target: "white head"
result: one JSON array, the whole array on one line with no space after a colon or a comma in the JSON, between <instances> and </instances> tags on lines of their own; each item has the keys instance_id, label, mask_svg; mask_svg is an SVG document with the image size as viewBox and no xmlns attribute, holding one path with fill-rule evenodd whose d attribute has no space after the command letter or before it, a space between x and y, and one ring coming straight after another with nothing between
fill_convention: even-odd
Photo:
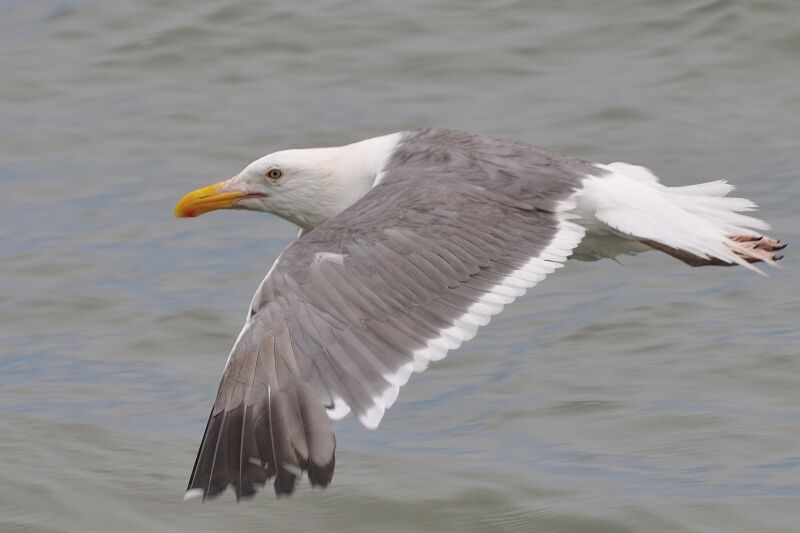
<instances>
[{"instance_id":1,"label":"white head","mask_svg":"<svg viewBox=\"0 0 800 533\"><path fill-rule=\"evenodd\" d=\"M370 189L399 138L399 134L392 134L341 147L291 150L272 153L252 162L236 176L189 193L178 202L175 209L176 217L193 217L213 210L231 208L270 212L288 220L306 230L312 229L345 209Z\"/></svg>"}]
</instances>

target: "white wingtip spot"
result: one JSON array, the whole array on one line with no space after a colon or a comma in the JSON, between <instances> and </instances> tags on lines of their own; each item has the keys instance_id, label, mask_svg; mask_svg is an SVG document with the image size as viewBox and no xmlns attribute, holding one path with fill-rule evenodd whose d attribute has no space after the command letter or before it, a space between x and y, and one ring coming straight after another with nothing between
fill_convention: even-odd
<instances>
[{"instance_id":1,"label":"white wingtip spot","mask_svg":"<svg viewBox=\"0 0 800 533\"><path fill-rule=\"evenodd\" d=\"M183 501L186 501L200 497L202 497L203 493L203 490L198 488L194 488L187 491L184 496Z\"/></svg>"},{"instance_id":2,"label":"white wingtip spot","mask_svg":"<svg viewBox=\"0 0 800 533\"><path fill-rule=\"evenodd\" d=\"M289 463L283 463L282 466L288 471L294 475L298 478L302 478L303 471L298 465L294 465Z\"/></svg>"},{"instance_id":3,"label":"white wingtip spot","mask_svg":"<svg viewBox=\"0 0 800 533\"><path fill-rule=\"evenodd\" d=\"M326 409L326 413L330 419L335 421L344 418L350 411L350 407L345 401L340 398L333 398L333 407Z\"/></svg>"}]
</instances>

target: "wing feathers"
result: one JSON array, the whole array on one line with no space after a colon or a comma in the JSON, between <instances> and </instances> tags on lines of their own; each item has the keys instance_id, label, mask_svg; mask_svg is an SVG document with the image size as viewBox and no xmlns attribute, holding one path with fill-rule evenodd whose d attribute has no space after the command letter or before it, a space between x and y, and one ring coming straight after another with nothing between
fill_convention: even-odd
<instances>
[{"instance_id":1,"label":"wing feathers","mask_svg":"<svg viewBox=\"0 0 800 533\"><path fill-rule=\"evenodd\" d=\"M329 429L330 421L321 406L319 400L309 384L297 384L296 391L299 411L304 424L308 446L308 477L313 486L327 486L331 481L335 464L334 453L336 444L334 435Z\"/></svg>"},{"instance_id":2,"label":"wing feathers","mask_svg":"<svg viewBox=\"0 0 800 533\"><path fill-rule=\"evenodd\" d=\"M217 401L210 417L187 491L200 489L205 497L215 497L229 485L233 487L237 498L251 496L273 476L275 490L278 495L291 493L302 471L307 469L312 486L326 486L331 481L334 462L335 440L320 397L310 383L312 363L291 341L288 328L284 327L277 331L265 332L263 328L253 326L248 329L235 350L223 376ZM247 335L263 335L258 345Z\"/></svg>"},{"instance_id":3,"label":"wing feathers","mask_svg":"<svg viewBox=\"0 0 800 533\"><path fill-rule=\"evenodd\" d=\"M284 250L254 296L247 323L231 353L187 489L212 497L232 485L238 498L250 496L273 477L277 495L291 493L304 470L313 486L326 486L332 480L336 442L329 424L352 410L366 427L376 427L413 371L420 371L469 339L496 314L564 261L581 236L560 213L555 197L562 203L572 194L569 180L560 176L549 185L525 185L525 177L506 172L520 181L504 191L487 191L453 175L437 180L385 174L383 183L341 214L310 232ZM551 171L552 158L542 168Z\"/></svg>"}]
</instances>

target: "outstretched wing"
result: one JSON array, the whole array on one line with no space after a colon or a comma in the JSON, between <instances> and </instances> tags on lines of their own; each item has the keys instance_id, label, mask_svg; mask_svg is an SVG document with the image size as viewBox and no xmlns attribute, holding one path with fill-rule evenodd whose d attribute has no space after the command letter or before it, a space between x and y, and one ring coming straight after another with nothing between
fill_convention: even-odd
<instances>
[{"instance_id":1,"label":"outstretched wing","mask_svg":"<svg viewBox=\"0 0 800 533\"><path fill-rule=\"evenodd\" d=\"M413 372L422 370L474 336L479 327L551 272L560 267L583 236L583 228L569 221L567 212L579 176L567 173L548 175L549 189L535 170L515 168L515 176L487 177L485 188L453 171L420 170L406 160L404 166L387 173L382 182L347 210L299 239L284 251L255 294L248 319L229 358L190 480L188 495L214 496L232 485L238 497L251 495L273 475L276 494L291 493L300 473L306 470L313 486L327 486L333 475L335 440L329 424L352 411L366 427L375 428ZM484 168L479 165L468 168L473 176ZM514 197L508 194L511 178L524 183L513 182ZM517 166L513 156L506 159Z\"/></svg>"}]
</instances>

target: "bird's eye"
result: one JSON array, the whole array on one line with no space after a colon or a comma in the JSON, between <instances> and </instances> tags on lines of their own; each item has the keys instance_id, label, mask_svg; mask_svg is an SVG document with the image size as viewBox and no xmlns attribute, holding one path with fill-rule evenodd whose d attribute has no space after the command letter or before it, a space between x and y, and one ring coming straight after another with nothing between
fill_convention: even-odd
<instances>
[{"instance_id":1,"label":"bird's eye","mask_svg":"<svg viewBox=\"0 0 800 533\"><path fill-rule=\"evenodd\" d=\"M272 180L277 180L281 178L283 174L281 170L277 168L270 168L266 173L266 177Z\"/></svg>"}]
</instances>

